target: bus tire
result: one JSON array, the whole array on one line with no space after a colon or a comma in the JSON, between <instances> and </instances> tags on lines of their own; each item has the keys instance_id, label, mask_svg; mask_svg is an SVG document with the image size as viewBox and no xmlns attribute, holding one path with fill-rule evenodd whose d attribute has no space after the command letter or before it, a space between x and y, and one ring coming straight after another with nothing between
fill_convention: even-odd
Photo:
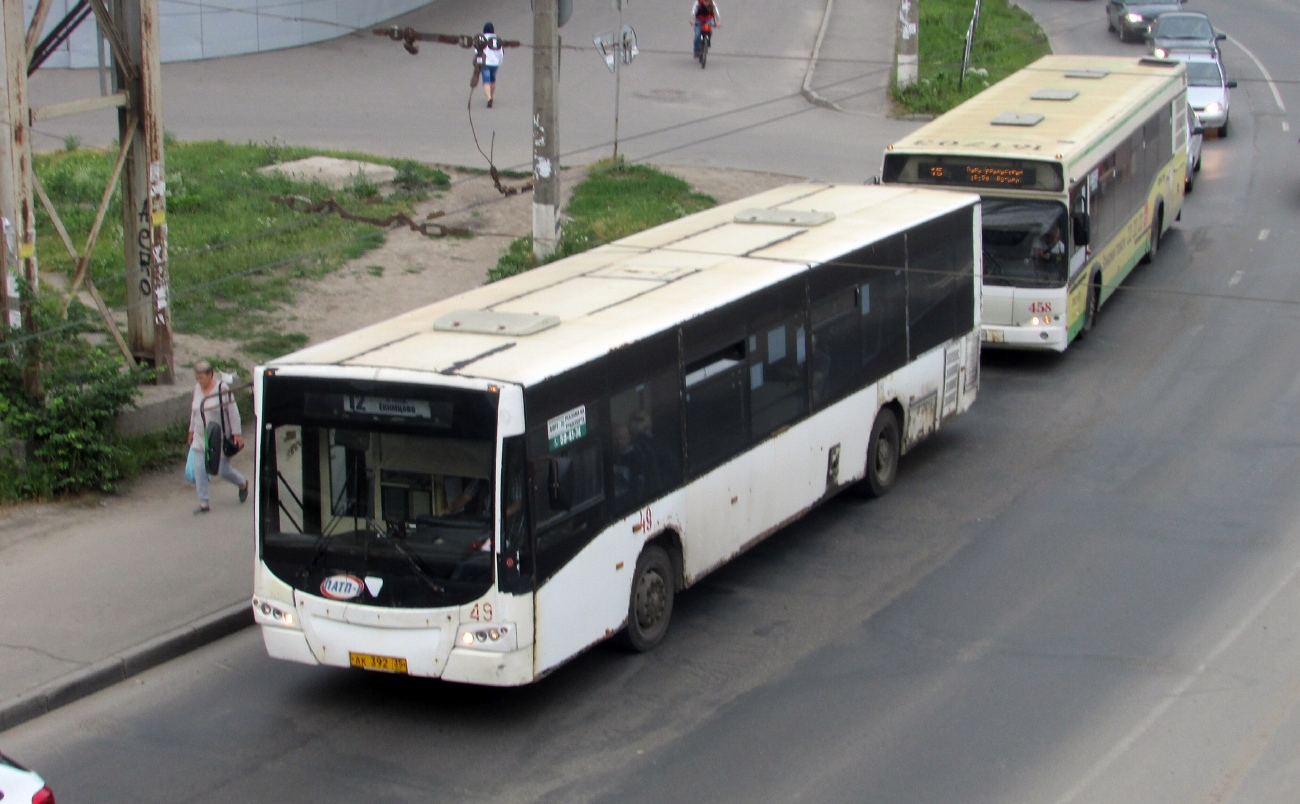
<instances>
[{"instance_id":1,"label":"bus tire","mask_svg":"<svg viewBox=\"0 0 1300 804\"><path fill-rule=\"evenodd\" d=\"M1160 206L1153 221L1148 252L1142 259L1142 263L1151 263L1157 258L1159 250L1163 224L1163 206Z\"/></svg>"},{"instance_id":2,"label":"bus tire","mask_svg":"<svg viewBox=\"0 0 1300 804\"><path fill-rule=\"evenodd\" d=\"M1090 333L1095 325L1100 303L1100 288L1099 274L1093 276L1089 284L1083 323L1079 333L1080 338L1084 337Z\"/></svg>"},{"instance_id":3,"label":"bus tire","mask_svg":"<svg viewBox=\"0 0 1300 804\"><path fill-rule=\"evenodd\" d=\"M865 475L859 486L861 496L868 498L879 498L888 492L893 486L897 478L901 443L901 436L898 418L892 407L885 406L880 409L873 424L869 438L866 471Z\"/></svg>"},{"instance_id":4,"label":"bus tire","mask_svg":"<svg viewBox=\"0 0 1300 804\"><path fill-rule=\"evenodd\" d=\"M1218 137L1222 139L1227 137L1229 132L1229 120L1226 116L1224 122L1222 126L1218 127Z\"/></svg>"},{"instance_id":5,"label":"bus tire","mask_svg":"<svg viewBox=\"0 0 1300 804\"><path fill-rule=\"evenodd\" d=\"M661 642L668 629L673 607L675 584L672 560L664 548L656 544L648 544L643 549L637 561L632 581L627 624L619 639L624 648L634 652L645 652L651 650Z\"/></svg>"}]
</instances>

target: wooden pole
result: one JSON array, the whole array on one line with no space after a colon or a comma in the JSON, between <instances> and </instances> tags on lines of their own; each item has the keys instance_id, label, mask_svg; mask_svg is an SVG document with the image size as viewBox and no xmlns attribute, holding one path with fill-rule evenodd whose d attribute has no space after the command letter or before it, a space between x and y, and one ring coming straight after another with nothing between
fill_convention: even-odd
<instances>
[{"instance_id":1,"label":"wooden pole","mask_svg":"<svg viewBox=\"0 0 1300 804\"><path fill-rule=\"evenodd\" d=\"M127 90L128 106L119 110L120 142L130 143L122 179L122 207L127 279L128 321L128 342L135 357L154 366L159 384L175 383L169 290L163 130L162 123L158 0L120 0L113 4L113 21L105 32L114 47L114 90ZM126 64L118 62L119 48L126 50ZM98 13L101 1L91 0Z\"/></svg>"}]
</instances>

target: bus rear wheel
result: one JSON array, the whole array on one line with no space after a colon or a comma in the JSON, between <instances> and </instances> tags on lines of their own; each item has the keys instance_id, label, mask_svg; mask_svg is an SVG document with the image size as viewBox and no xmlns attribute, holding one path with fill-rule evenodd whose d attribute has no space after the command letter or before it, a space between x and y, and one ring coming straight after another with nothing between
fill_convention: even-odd
<instances>
[{"instance_id":1,"label":"bus rear wheel","mask_svg":"<svg viewBox=\"0 0 1300 804\"><path fill-rule=\"evenodd\" d=\"M893 486L897 478L901 441L900 427L897 416L891 407L881 407L873 424L869 438L866 473L864 478L859 485L861 495L868 498L878 498L887 493Z\"/></svg>"},{"instance_id":2,"label":"bus rear wheel","mask_svg":"<svg viewBox=\"0 0 1300 804\"><path fill-rule=\"evenodd\" d=\"M619 638L623 646L634 652L645 652L651 650L661 642L668 629L673 607L675 586L672 562L666 551L657 544L648 544L643 550L637 561L631 587L627 625Z\"/></svg>"}]
</instances>

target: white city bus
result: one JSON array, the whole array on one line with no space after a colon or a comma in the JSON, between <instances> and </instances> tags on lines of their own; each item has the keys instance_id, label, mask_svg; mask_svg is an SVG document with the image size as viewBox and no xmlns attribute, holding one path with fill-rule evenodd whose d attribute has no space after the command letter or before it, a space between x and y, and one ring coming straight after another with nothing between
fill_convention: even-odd
<instances>
[{"instance_id":1,"label":"white city bus","mask_svg":"<svg viewBox=\"0 0 1300 804\"><path fill-rule=\"evenodd\" d=\"M1180 214L1184 198L1187 138L1186 68L1182 62L1150 58L1048 55L1005 79L886 149L882 181L974 190L982 195L984 266L982 323L986 347L1064 351L1072 340L1092 328L1098 311L1139 262L1156 254L1162 234Z\"/></svg>"},{"instance_id":2,"label":"white city bus","mask_svg":"<svg viewBox=\"0 0 1300 804\"><path fill-rule=\"evenodd\" d=\"M895 482L899 456L970 406L978 388L979 197L923 188L793 185L684 218L281 358L256 372L258 411L255 612L270 656L311 664L349 666L488 685L520 685L536 680L594 644L615 635L636 651L654 647L668 628L674 594L849 485L878 496Z\"/></svg>"}]
</instances>

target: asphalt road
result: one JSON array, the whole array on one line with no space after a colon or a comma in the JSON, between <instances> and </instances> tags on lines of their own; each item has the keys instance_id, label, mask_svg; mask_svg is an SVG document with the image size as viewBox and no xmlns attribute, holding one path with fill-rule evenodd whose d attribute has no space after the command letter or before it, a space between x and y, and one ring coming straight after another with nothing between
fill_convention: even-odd
<instances>
[{"instance_id":1,"label":"asphalt road","mask_svg":"<svg viewBox=\"0 0 1300 804\"><path fill-rule=\"evenodd\" d=\"M1209 139L1197 187L1156 262L1141 268L1102 311L1096 331L1062 357L985 354L981 398L970 414L907 458L895 493L869 505L840 499L773 537L682 596L668 640L650 655L628 656L599 647L532 688L491 690L270 662L253 631L244 632L3 735L4 750L40 768L64 804L86 801L515 801L1228 802L1292 802L1300 798L1300 630L1292 614L1300 603L1300 279L1295 271L1300 185L1296 136L1253 60L1229 43L1224 56L1236 79L1230 139ZM1300 9L1274 0L1243 0L1206 9L1269 69L1283 104L1300 104L1300 58L1291 45ZM1045 18L1059 52L1140 52L1107 38L1101 3L1021 0ZM765 128L752 149L783 150Z\"/></svg>"}]
</instances>

